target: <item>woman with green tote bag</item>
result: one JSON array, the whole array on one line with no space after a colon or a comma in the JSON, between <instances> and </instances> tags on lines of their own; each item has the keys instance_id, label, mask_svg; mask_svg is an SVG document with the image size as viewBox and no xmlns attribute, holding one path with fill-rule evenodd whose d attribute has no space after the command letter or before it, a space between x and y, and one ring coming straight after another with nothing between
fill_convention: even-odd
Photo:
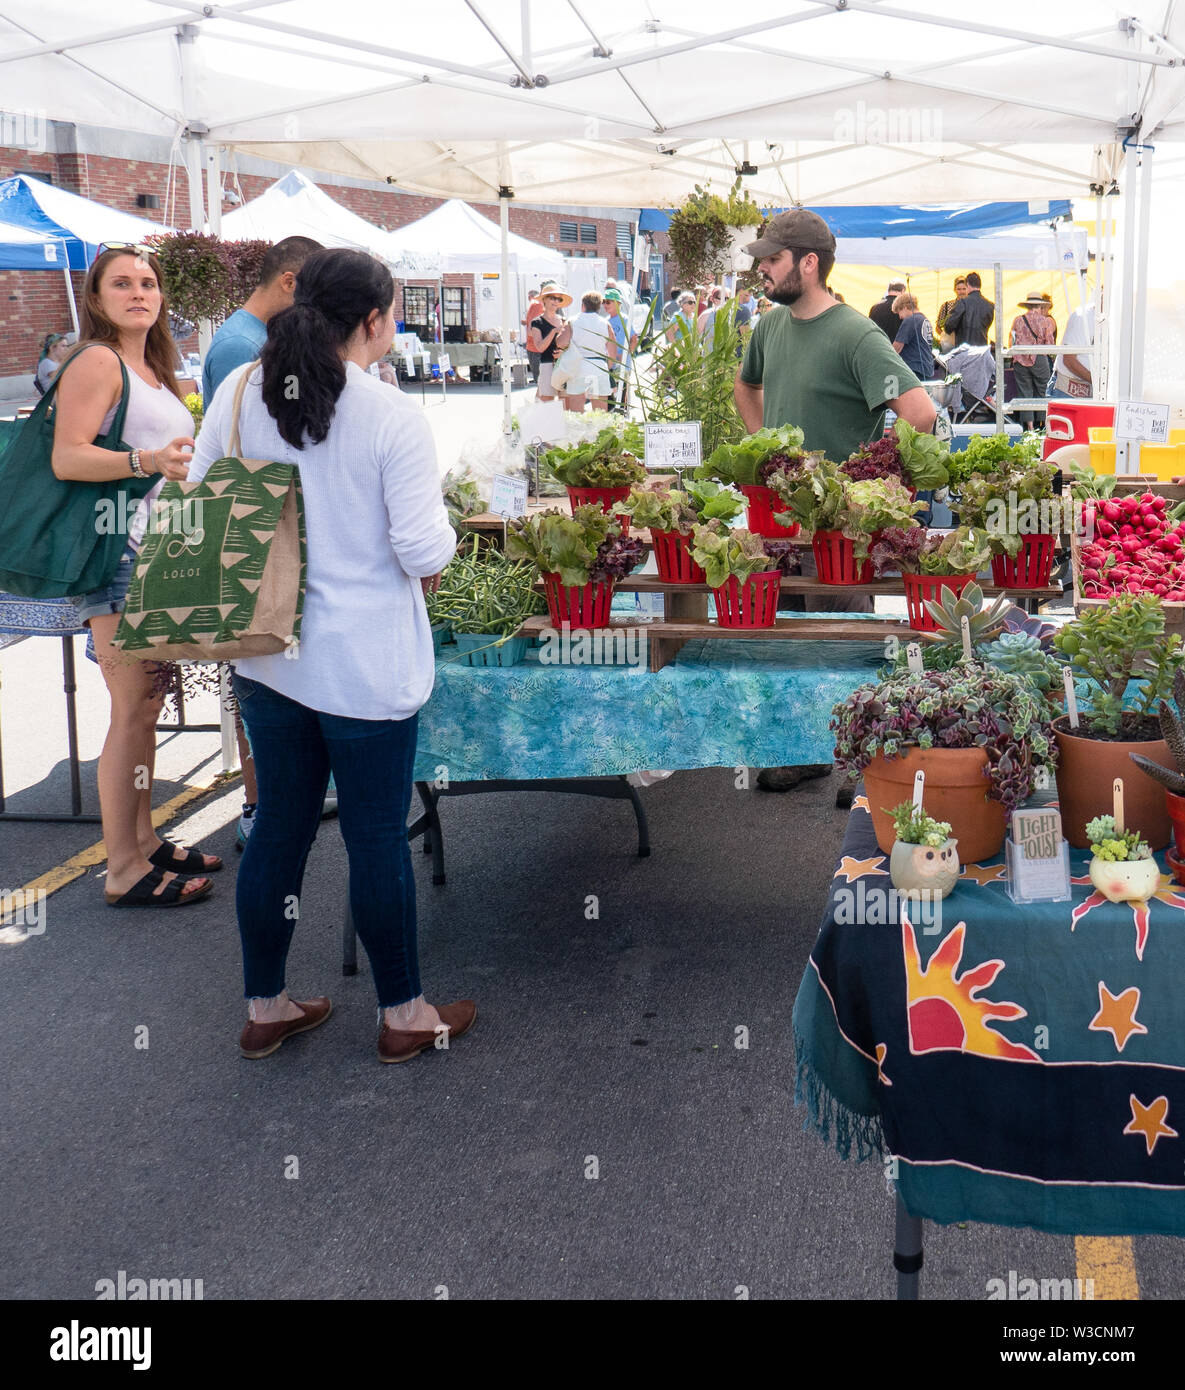
<instances>
[{"instance_id":1,"label":"woman with green tote bag","mask_svg":"<svg viewBox=\"0 0 1185 1390\"><path fill-rule=\"evenodd\" d=\"M129 658L111 646L154 495L166 478L186 478L193 444L191 418L178 390L174 370L177 354L169 331L160 264L147 247L111 246L101 250L87 276L80 316L80 345L62 367L57 385L52 464L56 478L87 483L159 476L137 506L105 522L126 531L126 546L114 577L106 586L75 598L81 622L91 627L95 650L111 699L111 721L98 766L99 797L107 859L106 902L115 907L170 907L190 904L208 895L212 885L208 877L193 877L222 867L220 859L161 840L150 820L157 719L164 699L155 689L155 666ZM91 442L107 435L121 405L125 410L122 439L130 448L118 451Z\"/></svg>"}]
</instances>

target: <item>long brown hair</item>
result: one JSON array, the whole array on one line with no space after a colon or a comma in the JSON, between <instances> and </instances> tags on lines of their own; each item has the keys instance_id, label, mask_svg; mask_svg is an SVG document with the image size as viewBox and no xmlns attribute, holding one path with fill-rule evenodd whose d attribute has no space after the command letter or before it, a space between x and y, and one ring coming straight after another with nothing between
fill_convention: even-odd
<instances>
[{"instance_id":1,"label":"long brown hair","mask_svg":"<svg viewBox=\"0 0 1185 1390\"><path fill-rule=\"evenodd\" d=\"M155 253L133 248L115 248L101 252L92 264L86 278L80 310L79 342L74 351L78 351L86 344L97 342L119 345L119 330L103 313L98 293L103 274L114 259L129 255L145 262L153 272L161 289L161 308L157 319L149 329L145 344L145 361L160 383L180 400L184 399L178 385L175 372L179 362L179 355L168 326L169 314L161 265Z\"/></svg>"}]
</instances>

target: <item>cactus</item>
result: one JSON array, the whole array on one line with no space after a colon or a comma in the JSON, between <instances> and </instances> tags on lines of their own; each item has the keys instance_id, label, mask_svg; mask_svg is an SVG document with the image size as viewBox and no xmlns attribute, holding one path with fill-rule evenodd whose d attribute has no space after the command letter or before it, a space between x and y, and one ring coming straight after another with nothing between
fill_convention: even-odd
<instances>
[{"instance_id":1,"label":"cactus","mask_svg":"<svg viewBox=\"0 0 1185 1390\"><path fill-rule=\"evenodd\" d=\"M1133 762L1144 772L1163 785L1172 793L1179 796L1185 796L1185 726L1178 714L1174 712L1164 699L1159 701L1158 714L1161 731L1177 765L1176 770L1167 768L1141 754L1129 754ZM1179 709L1185 707L1185 672L1178 671L1174 680L1174 694Z\"/></svg>"},{"instance_id":2,"label":"cactus","mask_svg":"<svg viewBox=\"0 0 1185 1390\"><path fill-rule=\"evenodd\" d=\"M938 631L927 635L931 641L962 646L961 620L965 615L968 619L972 648L991 640L1003 629L1005 615L1011 605L1007 597L1000 594L989 609L983 609L984 594L978 584L972 583L954 600L945 602L927 600L925 606L931 616L938 624Z\"/></svg>"}]
</instances>

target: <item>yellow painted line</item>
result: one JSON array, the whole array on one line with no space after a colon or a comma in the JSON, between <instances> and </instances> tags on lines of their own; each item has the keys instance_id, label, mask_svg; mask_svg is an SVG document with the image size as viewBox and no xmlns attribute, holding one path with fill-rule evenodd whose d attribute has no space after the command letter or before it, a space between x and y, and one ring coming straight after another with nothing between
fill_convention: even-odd
<instances>
[{"instance_id":1,"label":"yellow painted line","mask_svg":"<svg viewBox=\"0 0 1185 1390\"><path fill-rule=\"evenodd\" d=\"M1075 1238L1077 1276L1085 1290L1087 1278L1093 1280L1093 1295L1095 1300L1113 1300L1136 1301L1141 1297L1135 1268L1133 1240L1129 1237L1079 1237Z\"/></svg>"},{"instance_id":2,"label":"yellow painted line","mask_svg":"<svg viewBox=\"0 0 1185 1390\"><path fill-rule=\"evenodd\" d=\"M22 891L26 893L39 891L48 896L102 863L106 860L105 842L101 840L79 852L66 861L24 885ZM213 791L223 790L234 778L226 776L207 786L189 786L152 812L153 825L158 827L167 823L189 804Z\"/></svg>"}]
</instances>

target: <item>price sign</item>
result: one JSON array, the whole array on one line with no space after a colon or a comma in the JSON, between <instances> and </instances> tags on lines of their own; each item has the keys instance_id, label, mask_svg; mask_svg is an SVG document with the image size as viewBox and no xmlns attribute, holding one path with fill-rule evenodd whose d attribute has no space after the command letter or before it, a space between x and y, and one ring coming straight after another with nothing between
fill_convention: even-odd
<instances>
[{"instance_id":1,"label":"price sign","mask_svg":"<svg viewBox=\"0 0 1185 1390\"><path fill-rule=\"evenodd\" d=\"M1141 441L1156 444L1167 444L1169 440L1169 423L1171 407L1167 404L1157 404L1133 401L1120 401L1116 409L1114 435L1115 440Z\"/></svg>"},{"instance_id":2,"label":"price sign","mask_svg":"<svg viewBox=\"0 0 1185 1390\"><path fill-rule=\"evenodd\" d=\"M497 474L492 477L491 495L489 509L491 513L507 518L515 518L525 515L527 508L527 481L525 477Z\"/></svg>"},{"instance_id":3,"label":"price sign","mask_svg":"<svg viewBox=\"0 0 1185 1390\"><path fill-rule=\"evenodd\" d=\"M906 647L908 668L911 673L922 674L924 669L921 647L919 643L911 642Z\"/></svg>"},{"instance_id":4,"label":"price sign","mask_svg":"<svg viewBox=\"0 0 1185 1390\"><path fill-rule=\"evenodd\" d=\"M451 370L451 361L448 354L442 354L438 360L438 365L441 373L444 374Z\"/></svg>"},{"instance_id":5,"label":"price sign","mask_svg":"<svg viewBox=\"0 0 1185 1390\"><path fill-rule=\"evenodd\" d=\"M1007 847L1010 896L1017 902L1052 901L1068 900L1072 896L1069 873L1069 859L1059 813L1048 808L1017 810L1012 817L1011 834Z\"/></svg>"},{"instance_id":6,"label":"price sign","mask_svg":"<svg viewBox=\"0 0 1185 1390\"><path fill-rule=\"evenodd\" d=\"M410 378L414 378L415 374L415 367L413 358L410 352L403 353L403 364L406 375Z\"/></svg>"},{"instance_id":7,"label":"price sign","mask_svg":"<svg viewBox=\"0 0 1185 1390\"><path fill-rule=\"evenodd\" d=\"M644 427L645 433L645 465L649 471L666 472L699 467L702 458L701 439L701 425L699 421L684 422L646 423Z\"/></svg>"}]
</instances>

